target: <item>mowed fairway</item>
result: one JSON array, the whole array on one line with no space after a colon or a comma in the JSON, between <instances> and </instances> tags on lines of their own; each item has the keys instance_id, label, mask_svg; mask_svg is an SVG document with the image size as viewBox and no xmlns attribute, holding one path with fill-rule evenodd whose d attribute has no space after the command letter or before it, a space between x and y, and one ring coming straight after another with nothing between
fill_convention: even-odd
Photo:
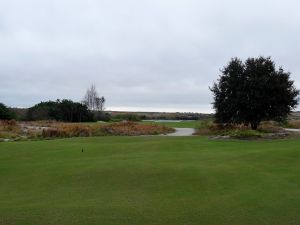
<instances>
[{"instance_id":1,"label":"mowed fairway","mask_svg":"<svg viewBox=\"0 0 300 225\"><path fill-rule=\"evenodd\" d=\"M0 225L19 225L38 224L69 225L178 225L258 225L262 224L279 225L291 225L300 224L300 140L256 141L213 141L203 137L103 137L99 138L80 138L43 141L0 143Z\"/></svg>"}]
</instances>

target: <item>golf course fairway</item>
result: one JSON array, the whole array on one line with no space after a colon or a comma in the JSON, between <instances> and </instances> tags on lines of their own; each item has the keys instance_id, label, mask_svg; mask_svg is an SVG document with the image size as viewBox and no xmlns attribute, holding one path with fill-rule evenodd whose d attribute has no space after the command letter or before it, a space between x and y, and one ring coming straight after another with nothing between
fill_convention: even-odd
<instances>
[{"instance_id":1,"label":"golf course fairway","mask_svg":"<svg viewBox=\"0 0 300 225\"><path fill-rule=\"evenodd\" d=\"M293 225L300 224L300 140L246 141L220 141L210 140L206 137L98 137L94 138L77 138L53 140L0 143L0 225L91 225L210 225Z\"/></svg>"}]
</instances>

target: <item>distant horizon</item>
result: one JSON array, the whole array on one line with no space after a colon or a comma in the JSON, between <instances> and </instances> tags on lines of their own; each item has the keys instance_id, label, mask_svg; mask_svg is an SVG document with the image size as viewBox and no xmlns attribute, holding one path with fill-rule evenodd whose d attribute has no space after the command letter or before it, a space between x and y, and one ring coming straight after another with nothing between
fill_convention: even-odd
<instances>
[{"instance_id":1,"label":"distant horizon","mask_svg":"<svg viewBox=\"0 0 300 225\"><path fill-rule=\"evenodd\" d=\"M144 107L108 107L110 108L105 108L105 111L108 112L124 112L143 113L189 113L208 114L213 114L216 112L212 109L210 110L192 111L177 109L169 109L163 110L159 108L151 107L146 108ZM26 109L30 107L11 106L7 104L8 107L15 108ZM300 110L298 107L297 109L290 111L295 113L297 112L300 112Z\"/></svg>"},{"instance_id":2,"label":"distant horizon","mask_svg":"<svg viewBox=\"0 0 300 225\"><path fill-rule=\"evenodd\" d=\"M193 110L190 111L181 109L177 109L173 108L174 109L165 108L165 110L160 108L152 107L144 108L146 107L108 107L104 109L106 110L105 111L125 112L146 113L186 113L190 113L209 114L214 114L214 112L212 109L211 111L207 110L201 110L197 111ZM9 107L12 108L28 109L26 108L32 107L30 106L13 106L5 104Z\"/></svg>"}]
</instances>

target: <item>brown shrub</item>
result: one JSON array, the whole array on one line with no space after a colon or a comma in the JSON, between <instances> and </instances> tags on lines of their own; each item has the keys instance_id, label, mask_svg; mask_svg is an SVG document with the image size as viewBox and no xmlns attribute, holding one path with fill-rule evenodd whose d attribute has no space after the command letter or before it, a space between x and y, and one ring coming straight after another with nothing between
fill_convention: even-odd
<instances>
[{"instance_id":1,"label":"brown shrub","mask_svg":"<svg viewBox=\"0 0 300 225\"><path fill-rule=\"evenodd\" d=\"M152 124L141 124L133 122L118 122L120 123L115 123L107 125L102 126L101 128L104 134L109 135L131 136L148 135L166 134L175 131L173 130L175 129L164 126Z\"/></svg>"},{"instance_id":2,"label":"brown shrub","mask_svg":"<svg viewBox=\"0 0 300 225\"><path fill-rule=\"evenodd\" d=\"M15 120L0 120L0 131L5 131L18 132L19 130L19 126Z\"/></svg>"},{"instance_id":3,"label":"brown shrub","mask_svg":"<svg viewBox=\"0 0 300 225\"><path fill-rule=\"evenodd\" d=\"M282 128L281 128L279 123L274 121L265 121L261 122L261 123L258 129L258 130L265 133L276 133L282 130Z\"/></svg>"},{"instance_id":4,"label":"brown shrub","mask_svg":"<svg viewBox=\"0 0 300 225\"><path fill-rule=\"evenodd\" d=\"M14 139L21 135L21 130L19 126L15 120L0 120L0 139Z\"/></svg>"},{"instance_id":5,"label":"brown shrub","mask_svg":"<svg viewBox=\"0 0 300 225\"><path fill-rule=\"evenodd\" d=\"M300 120L289 120L287 124L287 127L295 129L300 129Z\"/></svg>"},{"instance_id":6,"label":"brown shrub","mask_svg":"<svg viewBox=\"0 0 300 225\"><path fill-rule=\"evenodd\" d=\"M95 131L96 129L94 127L86 125L82 125L76 124L77 125L71 124L65 124L61 123L63 124L58 124L55 126L50 127L52 128L43 129L42 133L42 137L86 137L93 136L94 133L95 135Z\"/></svg>"},{"instance_id":7,"label":"brown shrub","mask_svg":"<svg viewBox=\"0 0 300 225\"><path fill-rule=\"evenodd\" d=\"M248 126L243 124L226 124L206 123L208 124L204 124L204 126L200 126L198 129L197 134L204 135L222 135L232 133L232 131L239 132L245 132L250 130L252 129ZM272 121L265 121L260 124L258 131L266 133L276 133L282 130L279 123Z\"/></svg>"},{"instance_id":8,"label":"brown shrub","mask_svg":"<svg viewBox=\"0 0 300 225\"><path fill-rule=\"evenodd\" d=\"M97 124L89 125L77 123L66 123L50 121L44 121L24 122L18 123L15 121L0 121L0 138L15 137L40 138L61 138L78 137L101 136L115 135L116 136L131 136L148 135L165 134L173 131L175 129L164 126L152 124L147 125L133 122L122 122L104 125Z\"/></svg>"},{"instance_id":9,"label":"brown shrub","mask_svg":"<svg viewBox=\"0 0 300 225\"><path fill-rule=\"evenodd\" d=\"M131 136L148 135L165 134L174 131L174 129L165 126L157 125L149 125L141 124L133 122L121 122L105 125L91 126L87 125L75 124L58 124L55 126L50 127L52 128L43 129L42 133L42 137L46 138L57 137L77 137L100 136L106 136L110 135L123 136Z\"/></svg>"}]
</instances>

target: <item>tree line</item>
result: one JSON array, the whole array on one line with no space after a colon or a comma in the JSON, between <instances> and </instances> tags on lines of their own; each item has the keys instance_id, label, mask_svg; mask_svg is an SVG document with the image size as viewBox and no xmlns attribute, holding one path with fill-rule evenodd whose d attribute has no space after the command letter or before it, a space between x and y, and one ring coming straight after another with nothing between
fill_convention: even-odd
<instances>
[{"instance_id":1,"label":"tree line","mask_svg":"<svg viewBox=\"0 0 300 225\"><path fill-rule=\"evenodd\" d=\"M81 103L75 102L69 100L63 99L65 100L62 100L42 102L28 109L27 115L27 119L32 121L39 120L52 120L70 122L82 122L93 121L93 113L88 110L87 106Z\"/></svg>"},{"instance_id":2,"label":"tree line","mask_svg":"<svg viewBox=\"0 0 300 225\"><path fill-rule=\"evenodd\" d=\"M49 101L41 102L31 107L27 110L25 116L21 119L26 120L34 121L37 120L52 120L68 122L89 122L101 120L110 120L109 114L105 113L104 110L105 98L98 95L95 85L92 85L87 91L82 102L75 102L71 100L67 99L58 100L54 101ZM6 106L0 102L0 119L7 120L14 119L18 119L17 113L10 109Z\"/></svg>"},{"instance_id":3,"label":"tree line","mask_svg":"<svg viewBox=\"0 0 300 225\"><path fill-rule=\"evenodd\" d=\"M249 58L244 62L238 58L234 58L221 70L221 74L218 80L210 89L212 91L214 99L213 106L215 110L215 123L226 125L239 124L250 125L252 129L257 129L261 121L266 120L284 121L290 113L298 104L298 98L299 92L294 85L294 81L290 79L290 73L285 71L280 66L277 70L275 63L271 58L260 57L258 58ZM110 115L104 112L106 99L98 95L94 84L87 90L82 102L74 102L66 99L54 101L42 102L28 109L26 115L26 119L31 120L54 120L72 122L80 122L102 120L110 120ZM0 119L11 119L17 116L3 104L0 102ZM138 120L143 118L139 118L135 115L122 115L115 119Z\"/></svg>"}]
</instances>

